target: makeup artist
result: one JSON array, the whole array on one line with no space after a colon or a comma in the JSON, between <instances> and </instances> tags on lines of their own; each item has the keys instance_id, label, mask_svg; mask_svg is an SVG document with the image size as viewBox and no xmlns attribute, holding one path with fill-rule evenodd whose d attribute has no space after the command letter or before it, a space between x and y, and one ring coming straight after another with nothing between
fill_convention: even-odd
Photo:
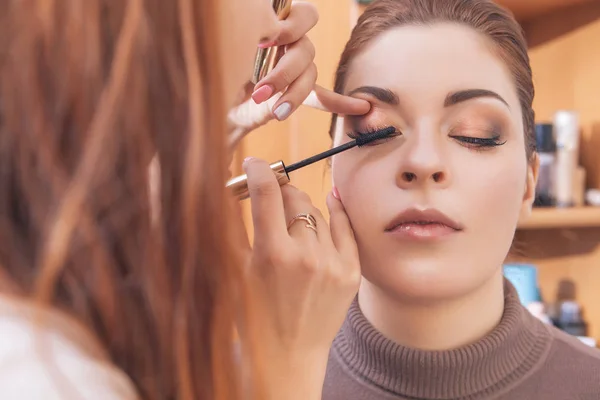
<instances>
[{"instance_id":1,"label":"makeup artist","mask_svg":"<svg viewBox=\"0 0 600 400\"><path fill-rule=\"evenodd\" d=\"M327 198L332 222L330 227L306 195L290 185L280 188L265 161L251 159L246 161L255 231L253 249L249 249L236 202L225 188L231 151L239 140L255 128L274 119L284 120L304 102L340 114L364 114L371 108L368 102L335 94L315 85L314 47L305 34L317 23L317 12L308 2L295 2L286 21L278 21L268 0L88 0L0 2L0 399L160 400L320 399L329 348L356 291L360 275L354 237L342 205L333 194ZM257 46L286 46L287 51L275 69L256 85L248 85ZM236 328L242 346L231 339Z\"/></svg>"}]
</instances>

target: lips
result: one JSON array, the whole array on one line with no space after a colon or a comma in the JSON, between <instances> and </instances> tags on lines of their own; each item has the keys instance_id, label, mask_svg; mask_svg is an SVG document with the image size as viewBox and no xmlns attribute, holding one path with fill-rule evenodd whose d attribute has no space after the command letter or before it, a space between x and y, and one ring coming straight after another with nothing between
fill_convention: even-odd
<instances>
[{"instance_id":1,"label":"lips","mask_svg":"<svg viewBox=\"0 0 600 400\"><path fill-rule=\"evenodd\" d=\"M414 208L405 210L401 213L390 222L385 229L386 232L406 237L423 239L430 238L437 238L449 235L463 230L463 226L440 211L436 209L429 209L421 210Z\"/></svg>"}]
</instances>

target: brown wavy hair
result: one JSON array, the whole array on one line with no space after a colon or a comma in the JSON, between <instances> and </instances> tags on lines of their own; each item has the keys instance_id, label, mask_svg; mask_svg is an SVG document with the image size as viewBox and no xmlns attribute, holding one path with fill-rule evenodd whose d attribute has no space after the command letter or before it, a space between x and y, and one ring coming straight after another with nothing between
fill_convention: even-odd
<instances>
[{"instance_id":1,"label":"brown wavy hair","mask_svg":"<svg viewBox=\"0 0 600 400\"><path fill-rule=\"evenodd\" d=\"M235 294L243 294L240 256L235 251L229 196L224 192L228 155L225 138L225 114L218 43L217 2L212 0L24 0L0 2L0 273L3 292L67 313L92 332L113 363L128 374L142 399L235 399L240 394L233 356ZM160 163L159 218L151 218L148 166L155 155Z\"/></svg>"},{"instance_id":2,"label":"brown wavy hair","mask_svg":"<svg viewBox=\"0 0 600 400\"><path fill-rule=\"evenodd\" d=\"M506 65L512 76L521 105L527 157L531 162L535 155L535 118L532 106L534 95L534 88L526 41L521 27L516 21L511 13L491 0L375 0L361 15L343 52L336 72L334 90L338 93L344 93L346 82L346 77L354 59L372 41L383 33L395 28L407 25L426 25L436 23L456 23L473 29L489 40L491 47ZM333 115L330 132L333 137L337 115Z\"/></svg>"}]
</instances>

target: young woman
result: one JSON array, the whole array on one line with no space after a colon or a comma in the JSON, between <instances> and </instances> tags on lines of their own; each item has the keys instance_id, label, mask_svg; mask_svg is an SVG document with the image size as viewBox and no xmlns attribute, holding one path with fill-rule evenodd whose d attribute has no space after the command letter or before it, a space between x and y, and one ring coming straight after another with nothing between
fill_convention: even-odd
<instances>
[{"instance_id":1,"label":"young woman","mask_svg":"<svg viewBox=\"0 0 600 400\"><path fill-rule=\"evenodd\" d=\"M360 151L340 154L332 162L333 183L352 223L358 246L363 279L359 291L332 349L325 388L324 400L383 399L455 399L552 400L600 398L600 352L537 320L521 306L514 288L503 279L502 265L509 251L518 222L530 214L538 168L534 139L533 82L525 41L520 28L511 15L490 0L380 0L373 3L360 18L345 49L337 71L335 91L371 101L372 109L366 116L333 116L332 133L337 145L365 132L389 126L397 128L397 136Z\"/></svg>"},{"instance_id":2,"label":"young woman","mask_svg":"<svg viewBox=\"0 0 600 400\"><path fill-rule=\"evenodd\" d=\"M282 192L264 161L254 160L246 162L256 230L253 251L247 250L243 228L234 216L231 196L225 190L230 147L253 128L271 119L285 119L313 90L328 108L347 114L368 112L368 101L348 98L315 87L314 48L304 34L317 22L317 13L309 3L295 3L286 22L278 22L268 0L49 0L0 1L0 399L88 399L319 399L329 347L357 288L359 273L354 239L341 205L331 198L332 232L305 195L289 187ZM287 51L276 68L257 85L247 85L258 43L262 46L287 45ZM242 359L235 357L233 331L235 322L242 340ZM296 214L313 214L310 230ZM235 109L227 126L226 109L245 101ZM151 159L155 160L152 179L147 178Z\"/></svg>"}]
</instances>

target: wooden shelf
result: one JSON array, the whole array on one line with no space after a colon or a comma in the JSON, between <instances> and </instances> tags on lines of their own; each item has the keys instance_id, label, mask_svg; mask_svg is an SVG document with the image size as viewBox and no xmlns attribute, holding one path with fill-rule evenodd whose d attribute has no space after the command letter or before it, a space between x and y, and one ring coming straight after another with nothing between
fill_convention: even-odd
<instances>
[{"instance_id":1,"label":"wooden shelf","mask_svg":"<svg viewBox=\"0 0 600 400\"><path fill-rule=\"evenodd\" d=\"M540 16L565 8L586 3L590 3L595 0L497 0L498 3L511 10L517 19L522 22L525 22Z\"/></svg>"},{"instance_id":2,"label":"wooden shelf","mask_svg":"<svg viewBox=\"0 0 600 400\"><path fill-rule=\"evenodd\" d=\"M529 219L519 225L518 229L523 230L568 228L595 227L600 227L600 207L581 207L579 208L534 208L533 212Z\"/></svg>"}]
</instances>

